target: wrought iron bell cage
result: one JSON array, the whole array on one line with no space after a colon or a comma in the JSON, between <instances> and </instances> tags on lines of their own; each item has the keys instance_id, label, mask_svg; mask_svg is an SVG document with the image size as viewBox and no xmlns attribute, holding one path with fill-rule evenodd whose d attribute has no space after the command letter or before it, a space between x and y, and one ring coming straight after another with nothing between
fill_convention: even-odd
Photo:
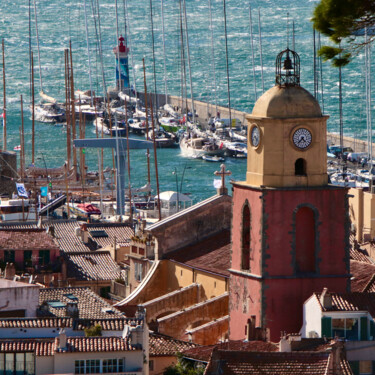
<instances>
[{"instance_id":1,"label":"wrought iron bell cage","mask_svg":"<svg viewBox=\"0 0 375 375\"><path fill-rule=\"evenodd\" d=\"M300 60L299 55L295 52L287 48L287 49L279 53L276 59L276 84L280 86L300 86Z\"/></svg>"}]
</instances>

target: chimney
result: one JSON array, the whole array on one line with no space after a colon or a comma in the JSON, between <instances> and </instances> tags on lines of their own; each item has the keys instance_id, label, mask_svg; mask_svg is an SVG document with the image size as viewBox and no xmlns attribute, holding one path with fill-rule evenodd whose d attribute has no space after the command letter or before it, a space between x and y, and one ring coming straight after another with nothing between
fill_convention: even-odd
<instances>
[{"instance_id":1,"label":"chimney","mask_svg":"<svg viewBox=\"0 0 375 375\"><path fill-rule=\"evenodd\" d=\"M327 288L324 288L320 297L320 302L323 308L326 309L331 309L332 307L332 297L330 293L329 293Z\"/></svg>"},{"instance_id":2,"label":"chimney","mask_svg":"<svg viewBox=\"0 0 375 375\"><path fill-rule=\"evenodd\" d=\"M4 278L9 280L13 280L13 279L16 274L16 272L15 267L13 263L7 263L4 272Z\"/></svg>"},{"instance_id":3,"label":"chimney","mask_svg":"<svg viewBox=\"0 0 375 375\"><path fill-rule=\"evenodd\" d=\"M74 302L68 302L66 306L66 316L73 318L78 318L79 316L79 311L78 304Z\"/></svg>"},{"instance_id":4,"label":"chimney","mask_svg":"<svg viewBox=\"0 0 375 375\"><path fill-rule=\"evenodd\" d=\"M279 352L291 352L291 342L288 337L284 333L281 338L279 344Z\"/></svg>"},{"instance_id":5,"label":"chimney","mask_svg":"<svg viewBox=\"0 0 375 375\"><path fill-rule=\"evenodd\" d=\"M58 342L58 349L65 350L66 350L67 346L67 338L64 327L63 329L62 327L59 333Z\"/></svg>"},{"instance_id":6,"label":"chimney","mask_svg":"<svg viewBox=\"0 0 375 375\"><path fill-rule=\"evenodd\" d=\"M81 238L83 243L87 244L89 241L89 234L87 229L87 225L84 223L80 225L81 233Z\"/></svg>"},{"instance_id":7,"label":"chimney","mask_svg":"<svg viewBox=\"0 0 375 375\"><path fill-rule=\"evenodd\" d=\"M331 373L334 375L340 375L342 374L341 365L341 359L345 357L344 350L345 350L344 343L343 341L338 341L334 342L331 348L332 350L331 354L332 358L331 364L332 368L331 369Z\"/></svg>"},{"instance_id":8,"label":"chimney","mask_svg":"<svg viewBox=\"0 0 375 375\"><path fill-rule=\"evenodd\" d=\"M47 227L47 232L51 237L55 238L55 229L53 225Z\"/></svg>"}]
</instances>

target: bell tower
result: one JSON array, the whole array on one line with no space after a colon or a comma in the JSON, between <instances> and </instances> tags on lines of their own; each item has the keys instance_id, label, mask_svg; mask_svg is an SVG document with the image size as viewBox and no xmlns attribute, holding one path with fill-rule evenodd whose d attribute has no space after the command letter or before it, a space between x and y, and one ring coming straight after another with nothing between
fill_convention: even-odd
<instances>
[{"instance_id":1,"label":"bell tower","mask_svg":"<svg viewBox=\"0 0 375 375\"><path fill-rule=\"evenodd\" d=\"M323 115L318 102L309 92L300 86L300 61L297 53L287 48L278 55L276 61L276 85L261 96L255 104L251 115L247 116L248 126L248 153L246 181L233 183L232 256L230 287L230 339L245 339L249 334L249 322L255 322L256 326L269 330L272 340L279 340L281 331L292 333L298 332L302 326L303 302L314 292L326 287L339 293L349 290L349 228L347 189L328 185L326 147L326 123L328 116Z\"/></svg>"}]
</instances>

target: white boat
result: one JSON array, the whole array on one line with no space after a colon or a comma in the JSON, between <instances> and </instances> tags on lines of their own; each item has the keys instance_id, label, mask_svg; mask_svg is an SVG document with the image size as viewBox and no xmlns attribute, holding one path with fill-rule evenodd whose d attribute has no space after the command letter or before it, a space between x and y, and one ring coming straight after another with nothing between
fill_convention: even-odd
<instances>
[{"instance_id":1,"label":"white boat","mask_svg":"<svg viewBox=\"0 0 375 375\"><path fill-rule=\"evenodd\" d=\"M85 115L86 120L90 121L96 118L96 117L100 117L104 115L104 111L97 108L88 104L79 104L79 103L75 105L75 111L78 116L81 112L84 117Z\"/></svg>"},{"instance_id":2,"label":"white boat","mask_svg":"<svg viewBox=\"0 0 375 375\"><path fill-rule=\"evenodd\" d=\"M166 132L163 128L158 129L160 130L155 130L155 137L156 147L161 148L167 148L176 147L177 145L176 141L176 137L174 134ZM153 132L151 129L148 134L148 137L152 142L153 138ZM147 138L147 134L145 134L146 139Z\"/></svg>"},{"instance_id":3,"label":"white boat","mask_svg":"<svg viewBox=\"0 0 375 375\"><path fill-rule=\"evenodd\" d=\"M118 92L120 93L118 95L120 99L124 101L126 100L127 103L132 103L137 104L141 101L138 98L132 97L122 92Z\"/></svg>"},{"instance_id":4,"label":"white boat","mask_svg":"<svg viewBox=\"0 0 375 375\"><path fill-rule=\"evenodd\" d=\"M237 158L246 158L247 156L247 144L240 142L236 142L224 141L224 144L226 148L226 155Z\"/></svg>"},{"instance_id":5,"label":"white boat","mask_svg":"<svg viewBox=\"0 0 375 375\"><path fill-rule=\"evenodd\" d=\"M110 131L107 126L105 122L105 119L101 117L99 117L94 120L93 124L96 128L98 132L99 136L103 131L104 134L109 135L110 133Z\"/></svg>"},{"instance_id":6,"label":"white boat","mask_svg":"<svg viewBox=\"0 0 375 375\"><path fill-rule=\"evenodd\" d=\"M37 215L35 207L31 206L29 199L24 199L18 198L12 199L4 198L0 198L0 222L17 221L33 221L37 220Z\"/></svg>"},{"instance_id":7,"label":"white boat","mask_svg":"<svg viewBox=\"0 0 375 375\"><path fill-rule=\"evenodd\" d=\"M130 131L135 134L144 134L146 130L146 128L145 117L143 118L136 118L130 119L128 120L129 128Z\"/></svg>"},{"instance_id":8,"label":"white boat","mask_svg":"<svg viewBox=\"0 0 375 375\"><path fill-rule=\"evenodd\" d=\"M180 143L181 155L186 157L197 158L201 158L205 155L206 156L223 156L225 151L225 147L221 147L216 144L213 139L198 137L200 138L190 138L186 132L185 136L181 138Z\"/></svg>"},{"instance_id":9,"label":"white boat","mask_svg":"<svg viewBox=\"0 0 375 375\"><path fill-rule=\"evenodd\" d=\"M34 105L35 115L35 120L41 122L48 122L50 123L61 122L65 121L65 110L61 108L58 104L54 103L41 103L43 104ZM30 109L32 112L32 105Z\"/></svg>"}]
</instances>

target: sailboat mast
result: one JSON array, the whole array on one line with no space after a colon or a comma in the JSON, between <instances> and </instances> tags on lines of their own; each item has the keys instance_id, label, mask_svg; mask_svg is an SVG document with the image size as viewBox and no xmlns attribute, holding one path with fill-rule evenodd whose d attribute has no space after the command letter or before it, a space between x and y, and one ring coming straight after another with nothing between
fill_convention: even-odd
<instances>
[{"instance_id":1,"label":"sailboat mast","mask_svg":"<svg viewBox=\"0 0 375 375\"><path fill-rule=\"evenodd\" d=\"M71 100L71 119L72 131L72 135L73 143L76 138L76 127L75 106L74 85L73 65L71 40L69 41L70 59L70 78ZM73 147L73 165L75 173L75 177L77 174L77 151L75 147Z\"/></svg>"},{"instance_id":2,"label":"sailboat mast","mask_svg":"<svg viewBox=\"0 0 375 375\"><path fill-rule=\"evenodd\" d=\"M211 41L211 61L213 72L214 84L214 88L215 108L215 115L216 115L218 111L217 104L217 93L216 88L217 90L216 77L215 61L214 44L213 24L212 19L212 7L211 0L208 0L209 4L209 15L210 21Z\"/></svg>"},{"instance_id":3,"label":"sailboat mast","mask_svg":"<svg viewBox=\"0 0 375 375\"><path fill-rule=\"evenodd\" d=\"M165 23L164 16L164 5L163 7L164 0L161 0L161 7L162 27L162 33L163 47L164 67L164 73L165 93L165 101L166 105L168 103L167 92L168 92L167 87L167 78L166 61L166 57L165 38L165 26L164 21Z\"/></svg>"},{"instance_id":4,"label":"sailboat mast","mask_svg":"<svg viewBox=\"0 0 375 375\"><path fill-rule=\"evenodd\" d=\"M151 26L152 46L153 63L154 83L154 91L156 108L158 108L159 107L158 102L157 88L156 77L156 70L155 51L155 43L154 32L153 17L153 13L152 0L149 1L150 5L150 14Z\"/></svg>"},{"instance_id":5,"label":"sailboat mast","mask_svg":"<svg viewBox=\"0 0 375 375\"><path fill-rule=\"evenodd\" d=\"M103 89L104 95L103 97L106 98L107 94L106 96L107 91L105 77L104 69L103 56L102 48L101 31L100 15L99 8L99 0L96 1L97 6L97 10L98 26L99 31L98 35L99 39L99 53L101 66L102 74Z\"/></svg>"},{"instance_id":6,"label":"sailboat mast","mask_svg":"<svg viewBox=\"0 0 375 375\"><path fill-rule=\"evenodd\" d=\"M146 139L149 140L149 126L148 119L147 92L146 74L145 65L145 60L143 57L142 61L143 63L144 83L145 102L146 122ZM149 150L148 148L146 154L147 160L148 180L148 184L152 183L151 182L150 171L150 157Z\"/></svg>"},{"instance_id":7,"label":"sailboat mast","mask_svg":"<svg viewBox=\"0 0 375 375\"><path fill-rule=\"evenodd\" d=\"M71 163L71 137L70 104L70 81L69 66L68 49L64 49L65 67L65 106L66 120L67 154L67 167L68 171L70 171Z\"/></svg>"},{"instance_id":8,"label":"sailboat mast","mask_svg":"<svg viewBox=\"0 0 375 375\"><path fill-rule=\"evenodd\" d=\"M2 39L2 51L3 71L3 120L3 150L6 151L7 149L7 132L6 113L6 88L5 69L5 52L4 39Z\"/></svg>"},{"instance_id":9,"label":"sailboat mast","mask_svg":"<svg viewBox=\"0 0 375 375\"><path fill-rule=\"evenodd\" d=\"M118 89L120 93L122 90L121 68L120 63L120 54L119 47L117 47L117 64L119 85ZM118 46L119 41L119 37L118 18L118 9L117 0L115 0L115 9L116 27L116 40L117 38L116 45Z\"/></svg>"},{"instance_id":10,"label":"sailboat mast","mask_svg":"<svg viewBox=\"0 0 375 375\"><path fill-rule=\"evenodd\" d=\"M20 144L21 148L20 152L21 170L21 176L22 180L24 178L25 166L25 158L24 139L24 124L23 105L23 97L21 94L20 98L21 104L21 137Z\"/></svg>"},{"instance_id":11,"label":"sailboat mast","mask_svg":"<svg viewBox=\"0 0 375 375\"><path fill-rule=\"evenodd\" d=\"M193 93L192 78L191 69L190 50L189 45L188 30L187 19L186 4L186 0L183 0L184 16L185 29L186 37L187 54L188 58L188 64L189 74L190 84L191 104L192 108L193 124L195 124L195 113L194 102Z\"/></svg>"},{"instance_id":12,"label":"sailboat mast","mask_svg":"<svg viewBox=\"0 0 375 375\"><path fill-rule=\"evenodd\" d=\"M135 68L133 57L133 49L132 44L131 33L129 30L127 37L129 40L129 45L131 60L132 70L134 87L135 97L137 97L136 79ZM127 4L126 0L124 0L126 16L126 20L125 23L128 24L128 29L131 30L130 20L129 18Z\"/></svg>"},{"instance_id":13,"label":"sailboat mast","mask_svg":"<svg viewBox=\"0 0 375 375\"><path fill-rule=\"evenodd\" d=\"M260 54L261 72L262 89L262 93L264 93L264 83L263 66L263 62L262 45L262 41L261 26L260 9L258 9L258 16L259 34L259 46Z\"/></svg>"},{"instance_id":14,"label":"sailboat mast","mask_svg":"<svg viewBox=\"0 0 375 375\"><path fill-rule=\"evenodd\" d=\"M35 162L35 94L34 75L34 62L33 53L31 50L31 75L32 95L32 162L33 166Z\"/></svg>"},{"instance_id":15,"label":"sailboat mast","mask_svg":"<svg viewBox=\"0 0 375 375\"><path fill-rule=\"evenodd\" d=\"M225 42L226 58L226 62L227 82L228 99L229 119L230 127L232 127L231 110L231 106L230 87L230 80L229 69L228 50L227 31L227 25L226 6L226 0L223 0L223 4L224 22Z\"/></svg>"},{"instance_id":16,"label":"sailboat mast","mask_svg":"<svg viewBox=\"0 0 375 375\"><path fill-rule=\"evenodd\" d=\"M253 78L254 92L254 96L255 98L254 103L257 99L256 78L255 73L255 67L254 50L253 31L252 20L251 5L249 5L249 16L250 34L251 46L252 62Z\"/></svg>"},{"instance_id":17,"label":"sailboat mast","mask_svg":"<svg viewBox=\"0 0 375 375\"><path fill-rule=\"evenodd\" d=\"M87 49L88 57L89 69L89 73L90 93L90 98L91 106L93 106L93 100L92 77L91 60L89 44L88 27L87 17L86 0L84 0L84 4L85 24L86 37Z\"/></svg>"},{"instance_id":18,"label":"sailboat mast","mask_svg":"<svg viewBox=\"0 0 375 375\"><path fill-rule=\"evenodd\" d=\"M130 157L129 136L129 129L127 113L127 101L125 96L125 102L124 100L125 108L125 120L126 132L127 152L127 159L128 179L128 186L129 194L128 192L129 200L129 221L132 226L133 222L133 210L132 201L131 182L131 178Z\"/></svg>"},{"instance_id":19,"label":"sailboat mast","mask_svg":"<svg viewBox=\"0 0 375 375\"><path fill-rule=\"evenodd\" d=\"M152 132L154 157L155 167L156 183L157 187L158 205L159 222L161 219L161 208L159 182L158 172L157 155L156 143L155 134L155 128L153 112L153 109L152 102L150 106L151 110Z\"/></svg>"},{"instance_id":20,"label":"sailboat mast","mask_svg":"<svg viewBox=\"0 0 375 375\"><path fill-rule=\"evenodd\" d=\"M41 69L40 53L39 42L38 24L37 19L36 0L34 0L34 8L35 24L36 30L37 44L38 56L39 72L40 84L41 92L43 92L42 78Z\"/></svg>"}]
</instances>

